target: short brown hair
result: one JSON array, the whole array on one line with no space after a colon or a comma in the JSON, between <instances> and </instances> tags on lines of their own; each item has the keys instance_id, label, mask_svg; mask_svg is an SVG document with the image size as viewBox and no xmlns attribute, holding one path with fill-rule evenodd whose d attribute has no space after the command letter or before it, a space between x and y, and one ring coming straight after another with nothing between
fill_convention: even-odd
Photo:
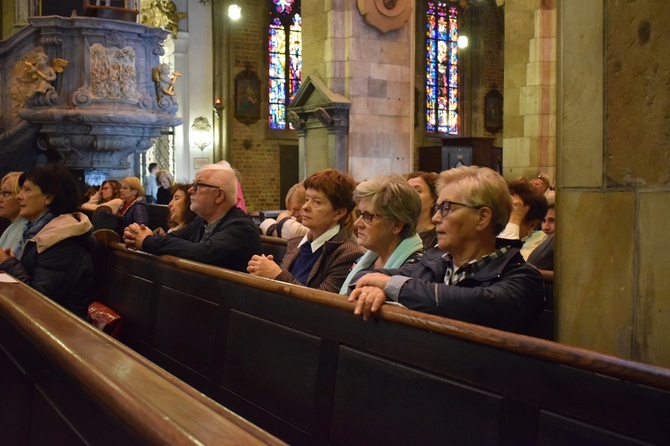
<instances>
[{"instance_id":1,"label":"short brown hair","mask_svg":"<svg viewBox=\"0 0 670 446\"><path fill-rule=\"evenodd\" d=\"M345 209L346 213L340 221L340 223L344 222L354 207L353 194L356 184L352 176L334 169L326 169L309 176L304 182L305 189L311 189L324 193L331 203L334 209Z\"/></svg>"}]
</instances>

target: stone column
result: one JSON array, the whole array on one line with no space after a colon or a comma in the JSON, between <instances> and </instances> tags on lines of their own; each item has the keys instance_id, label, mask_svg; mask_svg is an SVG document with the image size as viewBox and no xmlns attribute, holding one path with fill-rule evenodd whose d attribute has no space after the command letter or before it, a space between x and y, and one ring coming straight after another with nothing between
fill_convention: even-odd
<instances>
[{"instance_id":1,"label":"stone column","mask_svg":"<svg viewBox=\"0 0 670 446\"><path fill-rule=\"evenodd\" d=\"M321 2L303 2L303 79L312 73L317 74L333 92L342 95L351 101L347 147L347 154L337 154L348 159L348 171L358 180L384 173L410 171L413 135L413 78L414 68L413 59L414 37L412 26L414 13L400 29L383 33L366 24L355 2L325 1Z\"/></svg>"},{"instance_id":2,"label":"stone column","mask_svg":"<svg viewBox=\"0 0 670 446\"><path fill-rule=\"evenodd\" d=\"M557 287L558 341L565 343L654 364L670 366L670 351L667 344L670 337L670 264L667 260L670 243L665 227L670 216L669 105L670 61L667 57L667 42L670 37L670 12L664 4L651 0L632 2L563 0L559 3L560 43L559 62L558 165L557 252L556 273Z\"/></svg>"},{"instance_id":3,"label":"stone column","mask_svg":"<svg viewBox=\"0 0 670 446\"><path fill-rule=\"evenodd\" d=\"M555 178L556 76L556 0L530 0L522 2L505 2L505 46L503 163L505 176L510 179L519 176L533 177L541 172L549 174L551 178Z\"/></svg>"}]
</instances>

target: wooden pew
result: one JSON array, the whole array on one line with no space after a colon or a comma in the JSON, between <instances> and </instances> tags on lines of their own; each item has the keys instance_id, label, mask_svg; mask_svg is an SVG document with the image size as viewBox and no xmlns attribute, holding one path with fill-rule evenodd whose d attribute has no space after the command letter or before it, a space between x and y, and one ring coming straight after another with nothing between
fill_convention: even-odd
<instances>
[{"instance_id":1,"label":"wooden pew","mask_svg":"<svg viewBox=\"0 0 670 446\"><path fill-rule=\"evenodd\" d=\"M48 444L53 445L123 445L282 444L278 440L232 413L123 345L111 338L22 283L0 283L0 445Z\"/></svg>"},{"instance_id":2,"label":"wooden pew","mask_svg":"<svg viewBox=\"0 0 670 446\"><path fill-rule=\"evenodd\" d=\"M126 318L122 340L138 352L243 417L292 444L472 444L476 445L577 444L667 444L670 434L667 416L670 405L670 370L523 336L385 305L380 317L368 322L352 315L353 305L337 295L238 273L168 256L160 258L124 249L121 245L110 242L105 302Z\"/></svg>"}]
</instances>

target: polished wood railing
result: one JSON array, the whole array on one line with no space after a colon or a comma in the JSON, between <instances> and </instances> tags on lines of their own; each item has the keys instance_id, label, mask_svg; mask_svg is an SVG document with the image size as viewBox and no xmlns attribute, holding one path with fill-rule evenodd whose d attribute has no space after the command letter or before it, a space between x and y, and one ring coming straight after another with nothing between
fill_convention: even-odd
<instances>
[{"instance_id":1,"label":"polished wood railing","mask_svg":"<svg viewBox=\"0 0 670 446\"><path fill-rule=\"evenodd\" d=\"M168 445L209 444L281 444L278 440L226 409L125 346L106 335L24 284L0 282L0 445L34 444L125 444L163 444Z\"/></svg>"}]
</instances>

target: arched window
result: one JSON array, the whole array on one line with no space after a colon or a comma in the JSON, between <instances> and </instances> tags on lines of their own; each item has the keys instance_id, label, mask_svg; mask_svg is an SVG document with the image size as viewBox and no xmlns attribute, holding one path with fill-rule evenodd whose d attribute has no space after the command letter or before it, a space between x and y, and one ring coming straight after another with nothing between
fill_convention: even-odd
<instances>
[{"instance_id":1,"label":"arched window","mask_svg":"<svg viewBox=\"0 0 670 446\"><path fill-rule=\"evenodd\" d=\"M300 87L302 67L302 34L301 30L302 20L300 14L301 0L269 0L270 22L268 30L268 53L269 83L268 87L269 97L269 128L274 129L285 129L287 108L295 96Z\"/></svg>"},{"instance_id":2,"label":"arched window","mask_svg":"<svg viewBox=\"0 0 670 446\"><path fill-rule=\"evenodd\" d=\"M426 131L430 133L442 133L455 135L459 134L459 113L458 100L459 96L458 77L459 54L458 49L458 22L459 10L453 1L440 1L428 0L427 4L426 21Z\"/></svg>"}]
</instances>

